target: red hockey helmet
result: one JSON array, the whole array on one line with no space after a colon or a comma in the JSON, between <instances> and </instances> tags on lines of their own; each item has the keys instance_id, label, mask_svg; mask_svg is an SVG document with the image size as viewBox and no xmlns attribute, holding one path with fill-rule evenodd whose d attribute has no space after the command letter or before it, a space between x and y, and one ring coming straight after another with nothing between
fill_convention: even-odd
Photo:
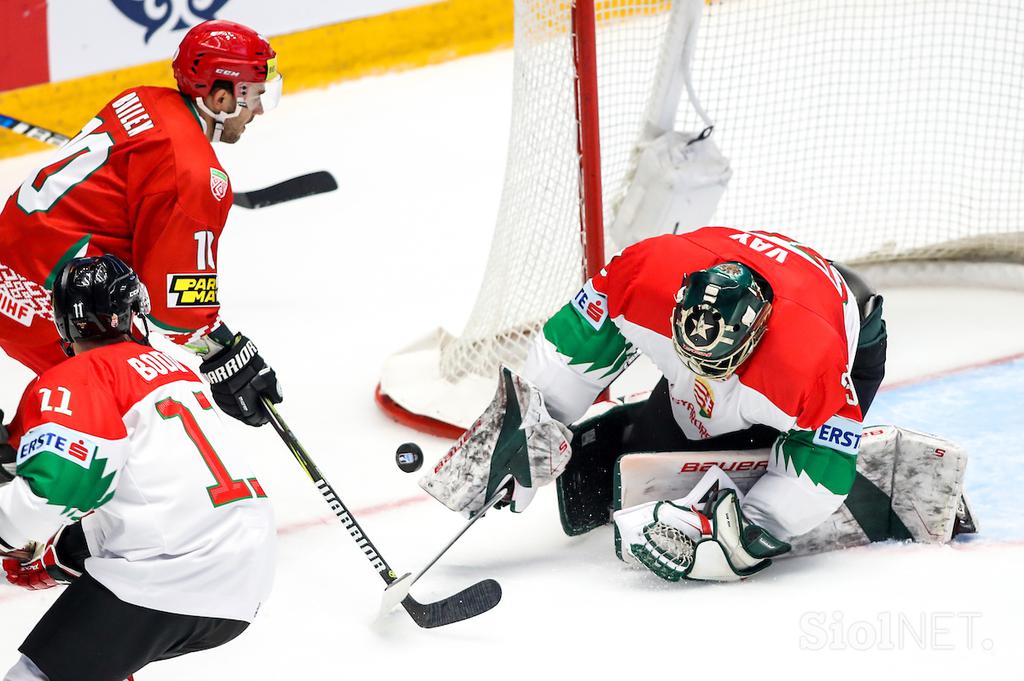
<instances>
[{"instance_id":1,"label":"red hockey helmet","mask_svg":"<svg viewBox=\"0 0 1024 681\"><path fill-rule=\"evenodd\" d=\"M234 94L241 104L250 108L261 106L263 111L273 108L279 99L281 79L277 69L276 53L267 40L252 29L240 24L223 20L209 20L192 27L180 43L172 63L174 75L180 91L191 98L201 98L208 94L216 81L228 81L234 86Z\"/></svg>"}]
</instances>

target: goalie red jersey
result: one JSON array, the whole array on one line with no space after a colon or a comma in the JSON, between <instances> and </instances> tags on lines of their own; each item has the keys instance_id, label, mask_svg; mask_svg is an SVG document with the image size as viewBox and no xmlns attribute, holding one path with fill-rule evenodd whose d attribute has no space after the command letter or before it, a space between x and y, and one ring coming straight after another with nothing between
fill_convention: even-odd
<instances>
[{"instance_id":1,"label":"goalie red jersey","mask_svg":"<svg viewBox=\"0 0 1024 681\"><path fill-rule=\"evenodd\" d=\"M0 216L0 347L38 374L63 359L49 307L49 290L60 265L76 256L112 253L133 266L149 290L152 304L151 322L180 344L210 332L219 322L216 261L218 240L232 202L230 183L208 139L193 102L173 89L140 86L119 94L10 196Z\"/></svg>"},{"instance_id":2,"label":"goalie red jersey","mask_svg":"<svg viewBox=\"0 0 1024 681\"><path fill-rule=\"evenodd\" d=\"M744 502L744 512L778 537L798 536L814 527L838 507L852 486L863 418L851 374L861 329L858 304L840 273L816 251L777 234L709 226L687 234L653 237L630 247L615 257L544 325L543 334L533 344L522 375L541 391L551 415L566 424L577 420L638 352L649 357L665 377L668 406L674 423L689 441L700 441L762 425L778 431L768 472ZM721 379L696 373L681 357L673 327L684 278L724 263L740 264L758 273L770 291L771 318L753 353ZM733 342L711 316L694 315L686 335ZM744 324L754 324L758 313L744 304ZM721 290L710 285L701 290L705 303Z\"/></svg>"}]
</instances>

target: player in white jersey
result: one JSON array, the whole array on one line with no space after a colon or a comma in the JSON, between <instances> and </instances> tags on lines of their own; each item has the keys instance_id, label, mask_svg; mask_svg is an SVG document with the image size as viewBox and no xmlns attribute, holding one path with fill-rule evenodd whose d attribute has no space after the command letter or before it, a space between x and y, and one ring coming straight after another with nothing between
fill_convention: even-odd
<instances>
[{"instance_id":1,"label":"player in white jersey","mask_svg":"<svg viewBox=\"0 0 1024 681\"><path fill-rule=\"evenodd\" d=\"M15 454L15 476L4 466L8 482L0 487L0 549L9 552L29 545L31 557L3 561L9 582L31 589L71 583L20 646L22 657L4 681L121 681L151 662L215 647L234 639L246 629L271 589L276 533L271 505L244 455L230 442L207 387L191 369L133 336L133 319L147 312L148 297L136 274L115 256L76 258L63 267L53 287L53 317L71 358L43 373L26 389L9 430L6 459Z\"/></svg>"}]
</instances>

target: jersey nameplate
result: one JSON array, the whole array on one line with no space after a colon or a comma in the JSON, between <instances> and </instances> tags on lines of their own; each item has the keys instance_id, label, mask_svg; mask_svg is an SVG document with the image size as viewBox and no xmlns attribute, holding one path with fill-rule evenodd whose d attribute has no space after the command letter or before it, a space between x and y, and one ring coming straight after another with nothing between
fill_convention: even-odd
<instances>
[{"instance_id":1,"label":"jersey nameplate","mask_svg":"<svg viewBox=\"0 0 1024 681\"><path fill-rule=\"evenodd\" d=\"M855 421L838 416L834 416L815 431L813 439L814 444L830 448L837 451L851 455L856 456L862 434L862 424Z\"/></svg>"},{"instance_id":2,"label":"jersey nameplate","mask_svg":"<svg viewBox=\"0 0 1024 681\"><path fill-rule=\"evenodd\" d=\"M574 310L596 330L600 330L608 315L607 297L595 289L589 279L573 298L572 306Z\"/></svg>"},{"instance_id":3,"label":"jersey nameplate","mask_svg":"<svg viewBox=\"0 0 1024 681\"><path fill-rule=\"evenodd\" d=\"M47 452L72 462L89 470L99 445L78 432L55 423L45 423L30 430L22 437L17 458L17 465L21 466L28 460L41 453Z\"/></svg>"}]
</instances>

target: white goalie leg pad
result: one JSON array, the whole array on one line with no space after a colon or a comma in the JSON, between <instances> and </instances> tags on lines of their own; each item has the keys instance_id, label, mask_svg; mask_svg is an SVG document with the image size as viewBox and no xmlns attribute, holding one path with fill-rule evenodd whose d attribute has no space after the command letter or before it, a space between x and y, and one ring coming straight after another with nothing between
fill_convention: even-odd
<instances>
[{"instance_id":1,"label":"white goalie leg pad","mask_svg":"<svg viewBox=\"0 0 1024 681\"><path fill-rule=\"evenodd\" d=\"M694 133L671 131L643 144L635 176L617 211L610 232L618 248L624 248L647 238L663 234L682 233L708 224L726 188L732 173L729 162L722 154L711 138Z\"/></svg>"},{"instance_id":2,"label":"white goalie leg pad","mask_svg":"<svg viewBox=\"0 0 1024 681\"><path fill-rule=\"evenodd\" d=\"M526 380L503 368L499 373L499 387L491 403L484 412L435 466L419 483L424 490L452 510L471 514L481 509L508 476L512 475L514 487L510 510L517 512L524 510L531 500L537 488L551 482L561 474L570 458L571 430L550 416L541 393Z\"/></svg>"}]
</instances>

